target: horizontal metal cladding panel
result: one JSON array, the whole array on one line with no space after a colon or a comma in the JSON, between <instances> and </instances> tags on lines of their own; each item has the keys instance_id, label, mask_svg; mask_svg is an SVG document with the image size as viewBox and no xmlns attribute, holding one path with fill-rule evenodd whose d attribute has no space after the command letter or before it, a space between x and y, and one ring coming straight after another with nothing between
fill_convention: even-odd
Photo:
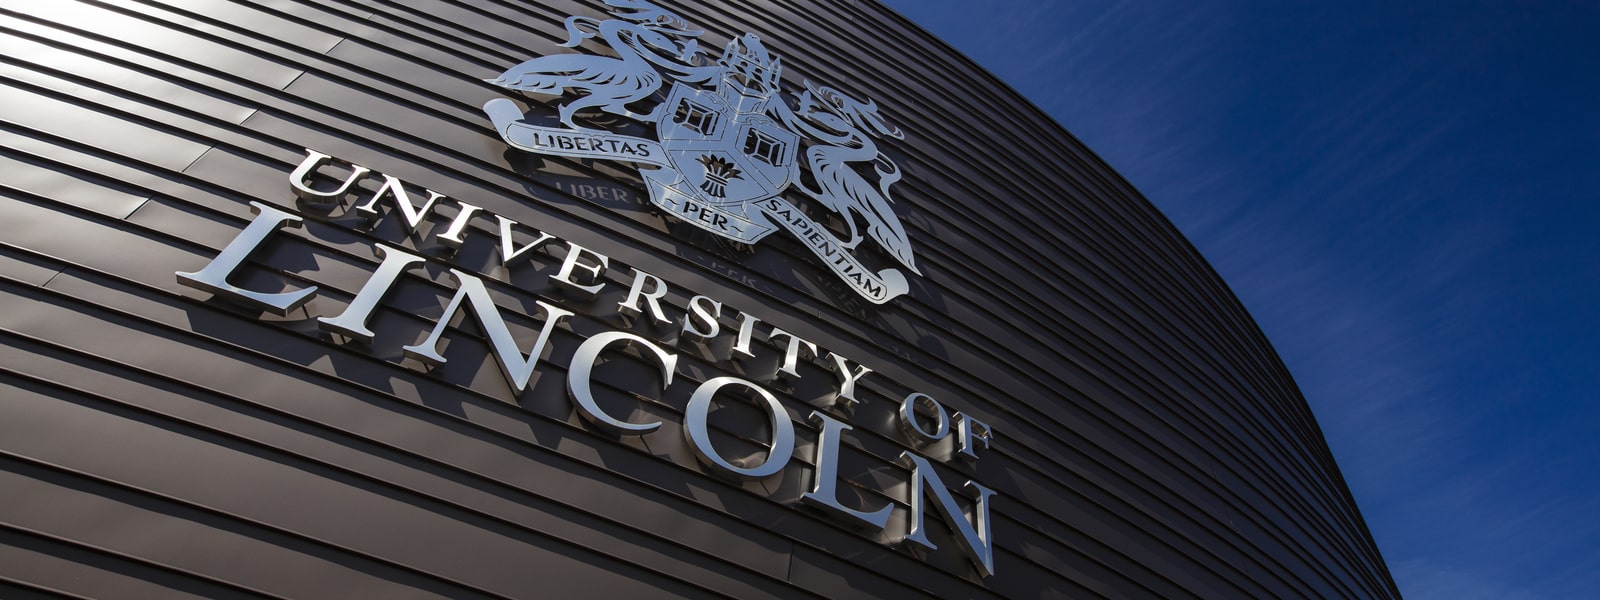
<instances>
[{"instance_id":1,"label":"horizontal metal cladding panel","mask_svg":"<svg viewBox=\"0 0 1600 600\"><path fill-rule=\"evenodd\" d=\"M631 163L532 154L508 148L481 108L505 91L484 81L534 56L606 52L595 40L567 49L567 16L608 18L604 3L489 0L104 0L0 3L0 410L0 587L6 597L974 597L1392 598L1399 596L1294 382L1235 297L1168 222L1093 153L1003 84L901 17L871 2L662 3L697 29L711 54L747 31L783 60L782 87L794 93L808 80L871 101L904 138L878 141L903 172L893 204L917 258L908 293L877 306L853 294L796 238L780 231L751 246L723 242L650 208L648 186ZM771 390L796 430L794 456L773 476L731 479L698 459L685 432L688 398L698 385L732 375ZM452 268L480 280L522 351L533 346L553 309L573 312L552 329L525 392L509 385L481 320L457 314L443 333L445 363L427 369L402 348L425 341L461 285ZM820 423L808 416L838 391L829 351L873 369L857 386L858 407L824 411L851 424L839 452L840 497L858 508L891 507L887 528L860 528L801 503L816 481ZM302 218L302 226L280 228L228 281L267 293L318 288L312 301L280 316L180 285L173 274L200 270L253 221L252 202ZM904 450L926 458L971 523L977 507L960 485L969 479L995 491L990 522L996 575L983 578L927 497L930 553L904 544L918 502ZM616 416L662 426L646 436L612 434L580 416L567 389L577 346L605 331L633 331L678 356L669 385L647 351L609 352L593 369L596 399ZM309 149L337 157L312 183L329 190L353 163L400 180L416 202L444 195L414 229L387 199L378 217L359 209L384 181L370 174L334 204L298 202L288 184ZM954 459L951 439L923 447L902 430L897 409L914 392L990 425L997 436L976 462ZM381 246L425 258L402 275L373 311L371 343L346 340L319 327L317 318L341 314L380 268ZM706 423L718 451L758 465L773 435L761 410L725 400ZM597 300L572 293L551 280L575 245L610 258ZM723 302L722 335L702 347L679 339L680 320L698 294ZM668 324L617 313L638 271L660 278ZM760 339L773 327L817 344L788 382L775 379L784 344ZM729 360L739 313L761 320L752 358ZM515 243L556 238L503 265L498 216L516 221ZM464 203L477 207L458 247L442 241ZM580 122L649 136L650 128L580 113ZM863 242L856 252L887 266L894 259ZM559 102L516 101L552 115Z\"/></svg>"}]
</instances>

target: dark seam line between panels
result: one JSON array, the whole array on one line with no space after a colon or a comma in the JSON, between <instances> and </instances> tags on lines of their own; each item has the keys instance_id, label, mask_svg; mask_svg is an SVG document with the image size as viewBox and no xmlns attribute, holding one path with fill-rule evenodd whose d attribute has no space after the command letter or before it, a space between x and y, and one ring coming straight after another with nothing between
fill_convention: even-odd
<instances>
[{"instance_id":1,"label":"dark seam line between panels","mask_svg":"<svg viewBox=\"0 0 1600 600\"><path fill-rule=\"evenodd\" d=\"M0 449L0 462L16 463L40 470L51 471L86 482L95 487L107 487L133 493L137 496L204 514L237 522L246 527L316 545L351 556L366 557L368 561L436 581L479 596L501 598L505 597L419 569L359 552L336 543L312 537L256 520L125 483L103 478L71 468L16 454L8 450Z\"/></svg>"},{"instance_id":2,"label":"dark seam line between panels","mask_svg":"<svg viewBox=\"0 0 1600 600\"><path fill-rule=\"evenodd\" d=\"M72 547L83 551L114 558L120 561L169 572L212 585L263 598L283 598L255 588L205 575L191 570L147 559L137 557L120 551L110 549L3 521L0 521L0 527L17 534L40 539L56 544ZM49 588L43 588L55 593L76 598L84 597ZM3 578L9 582L26 586L31 584L8 578Z\"/></svg>"},{"instance_id":3,"label":"dark seam line between panels","mask_svg":"<svg viewBox=\"0 0 1600 600\"><path fill-rule=\"evenodd\" d=\"M5 575L0 575L0 583L38 594L61 598L67 598L89 600L87 597L63 591L58 589L24 581ZM0 522L0 527L11 528L7 524Z\"/></svg>"}]
</instances>

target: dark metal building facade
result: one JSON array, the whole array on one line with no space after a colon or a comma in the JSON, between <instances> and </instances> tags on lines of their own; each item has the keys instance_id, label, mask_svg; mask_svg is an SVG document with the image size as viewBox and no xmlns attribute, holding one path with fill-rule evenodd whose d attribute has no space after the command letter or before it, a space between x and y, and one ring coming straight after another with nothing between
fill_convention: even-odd
<instances>
[{"instance_id":1,"label":"dark metal building facade","mask_svg":"<svg viewBox=\"0 0 1600 600\"><path fill-rule=\"evenodd\" d=\"M610 161L533 155L507 147L480 107L505 92L485 82L521 60L564 52L569 15L604 16L603 4L485 0L94 0L54 2L0 0L0 514L0 595L109 597L1038 597L1379 598L1399 595L1302 397L1259 329L1202 258L1145 199L1068 133L987 73L896 14L871 2L664 3L704 34L707 49L750 31L782 59L786 89L814 79L868 98L905 137L880 146L903 170L894 207L918 256L907 294L876 305L839 283L794 235L743 246L704 236L651 206L637 170ZM699 459L681 428L692 389L718 377L742 377L773 393L795 428L794 456L773 476L733 479ZM444 204L411 227L390 203L376 216L358 208L384 181L368 176L335 204L305 204L288 183L309 149L335 157L312 181L325 190L356 164L404 182L421 205L424 188L483 209L457 245L443 239L462 209ZM697 352L671 328L618 313L633 268L669 285L661 302L676 319L699 294L724 303L723 338L740 328L733 309L761 320L752 360L730 362L725 339ZM303 226L278 228L227 281L267 293L318 288L314 299L281 315L179 284L173 274L204 269L257 218L251 202L295 215ZM611 352L591 377L606 409L631 422L663 422L651 435L617 434L580 416L568 388L575 349L605 331L634 332L678 356L670 385L647 351ZM446 310L461 283L451 270L479 277L525 352L557 306L573 315L552 330L524 392L507 383L481 321ZM985 577L950 520L924 507L931 551L906 542L918 486L903 451L926 457L972 523L987 526L994 573ZM800 500L816 483L819 410L851 426L838 449L839 497L862 509L892 506L887 527L862 529ZM987 425L995 434L979 460L961 460L954 441L911 443L896 411L915 393ZM371 342L350 341L318 324L349 306L384 260L379 245L424 258L398 278L371 316ZM759 461L777 428L757 409L731 401L708 420L721 451ZM572 245L610 258L594 299L552 283ZM558 239L502 266L494 214ZM857 382L854 408L828 407L831 351L873 370ZM444 317L444 365L424 366L403 348L421 343ZM813 343L789 378L774 372L785 348L771 327ZM995 491L986 521L962 482Z\"/></svg>"}]
</instances>

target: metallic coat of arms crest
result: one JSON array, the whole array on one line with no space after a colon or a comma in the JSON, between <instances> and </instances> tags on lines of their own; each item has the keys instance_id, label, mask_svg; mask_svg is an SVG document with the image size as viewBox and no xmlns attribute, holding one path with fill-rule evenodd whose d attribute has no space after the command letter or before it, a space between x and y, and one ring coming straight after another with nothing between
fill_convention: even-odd
<instances>
[{"instance_id":1,"label":"metallic coat of arms crest","mask_svg":"<svg viewBox=\"0 0 1600 600\"><path fill-rule=\"evenodd\" d=\"M902 138L901 132L883 122L875 105L808 81L797 96L782 92L780 59L771 57L756 35L746 33L728 44L720 59L713 61L698 48L696 32L679 16L641 0L606 0L613 19L572 16L565 23L569 38L564 47L576 47L588 40L607 43L613 56L571 53L538 57L512 67L491 83L530 97L563 97L558 112L562 128L530 124L517 104L502 97L484 106L501 137L513 148L540 154L623 161L637 164L653 204L689 224L739 243L754 244L780 227L794 235L851 288L871 302L881 304L909 290L904 275L896 268L871 270L853 252L868 237L912 273L917 273L909 240L892 207L891 186L901 178L896 163L877 149L875 138ZM655 138L625 135L579 124L580 113L596 111L654 126ZM839 214L847 240L807 216L785 196L810 199Z\"/></svg>"}]
</instances>

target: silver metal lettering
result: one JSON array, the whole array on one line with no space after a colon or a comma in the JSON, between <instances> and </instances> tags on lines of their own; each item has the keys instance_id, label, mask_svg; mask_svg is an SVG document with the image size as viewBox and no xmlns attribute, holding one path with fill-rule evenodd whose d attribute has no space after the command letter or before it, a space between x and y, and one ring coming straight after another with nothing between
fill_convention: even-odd
<instances>
[{"instance_id":1,"label":"silver metal lettering","mask_svg":"<svg viewBox=\"0 0 1600 600\"><path fill-rule=\"evenodd\" d=\"M249 205L256 216L203 270L195 272L176 272L177 283L222 297L234 300L258 310L268 311L284 316L308 302L317 290L316 286L293 292L268 293L249 290L229 284L226 279L271 235L281 227L296 228L301 227L302 219L292 214L252 200Z\"/></svg>"},{"instance_id":2,"label":"silver metal lettering","mask_svg":"<svg viewBox=\"0 0 1600 600\"><path fill-rule=\"evenodd\" d=\"M642 313L639 303L642 298L647 304L654 319L661 323L670 323L658 301L668 293L668 286L659 278L639 269L634 269L635 276L626 298L618 304L618 312L627 317L636 317ZM652 291L647 293L643 290L648 283Z\"/></svg>"},{"instance_id":3,"label":"silver metal lettering","mask_svg":"<svg viewBox=\"0 0 1600 600\"><path fill-rule=\"evenodd\" d=\"M899 421L902 431L920 446L936 442L947 436L950 430L950 418L942 406L937 401L927 394L916 392L908 395L902 402L899 411ZM926 430L918 419L919 405L921 412L931 412L934 416L936 424L932 433Z\"/></svg>"},{"instance_id":4,"label":"silver metal lettering","mask_svg":"<svg viewBox=\"0 0 1600 600\"><path fill-rule=\"evenodd\" d=\"M688 302L688 313L684 318L682 332L683 336L693 336L705 339L713 338L720 333L720 318L722 303L704 295L697 295Z\"/></svg>"},{"instance_id":5,"label":"silver metal lettering","mask_svg":"<svg viewBox=\"0 0 1600 600\"><path fill-rule=\"evenodd\" d=\"M750 358L754 356L751 348L754 326L762 320L746 313L740 312L740 325L736 341L730 352L730 359L737 359Z\"/></svg>"},{"instance_id":6,"label":"silver metal lettering","mask_svg":"<svg viewBox=\"0 0 1600 600\"><path fill-rule=\"evenodd\" d=\"M818 348L816 344L803 339L781 329L774 327L768 337L768 341L772 342L780 336L788 337L788 341L785 347L784 359L778 370L777 376L781 379L797 379L801 376L798 371L799 355L800 348L804 347L809 349L813 357L817 356Z\"/></svg>"},{"instance_id":7,"label":"silver metal lettering","mask_svg":"<svg viewBox=\"0 0 1600 600\"><path fill-rule=\"evenodd\" d=\"M410 195L406 190L403 183L396 177L384 174L384 184L375 192L367 203L361 206L356 210L375 217L379 212L376 207L386 192L394 199L394 203L399 209L410 231L414 232L438 200L445 197L431 190L423 189L430 196L420 209L414 206Z\"/></svg>"},{"instance_id":8,"label":"silver metal lettering","mask_svg":"<svg viewBox=\"0 0 1600 600\"><path fill-rule=\"evenodd\" d=\"M464 242L461 237L469 223L473 214L481 210L481 207L458 201L457 202L461 207L451 222L446 232L438 236L439 242L452 249L459 249Z\"/></svg>"},{"instance_id":9,"label":"silver metal lettering","mask_svg":"<svg viewBox=\"0 0 1600 600\"><path fill-rule=\"evenodd\" d=\"M959 455L971 461L975 461L979 458L976 453L977 447L981 442L983 449L988 449L993 437L992 429L986 424L973 418L965 413L957 413L955 417L959 444Z\"/></svg>"},{"instance_id":10,"label":"silver metal lettering","mask_svg":"<svg viewBox=\"0 0 1600 600\"><path fill-rule=\"evenodd\" d=\"M685 410L684 431L698 459L708 465L744 478L753 479L769 476L780 471L791 458L794 448L794 435L793 425L781 403L767 391L753 383L736 377L723 376L707 380L695 390ZM747 468L736 466L720 456L711 444L707 420L713 398L720 389L730 385L741 386L752 390L765 402L774 438L766 459L759 465Z\"/></svg>"},{"instance_id":11,"label":"silver metal lettering","mask_svg":"<svg viewBox=\"0 0 1600 600\"><path fill-rule=\"evenodd\" d=\"M932 496L942 517L954 530L961 549L976 566L981 576L988 577L994 574L990 504L995 492L973 481L966 481L964 488L975 497L974 522L969 522L964 512L927 460L908 452L902 452L899 459L902 464L912 468L910 494L910 531L903 541L931 551L937 548L927 537L924 520L927 504L924 497Z\"/></svg>"},{"instance_id":12,"label":"silver metal lettering","mask_svg":"<svg viewBox=\"0 0 1600 600\"><path fill-rule=\"evenodd\" d=\"M414 255L380 244L375 245L376 252L383 259L378 268L352 300L346 310L336 317L319 317L319 327L364 343L370 343L375 334L366 326L377 305L392 287L400 275L411 266L424 261L423 257Z\"/></svg>"},{"instance_id":13,"label":"silver metal lettering","mask_svg":"<svg viewBox=\"0 0 1600 600\"><path fill-rule=\"evenodd\" d=\"M569 248L560 270L556 275L549 276L551 280L567 289L585 296L593 296L605 285L600 276L609 265L609 257L585 248L569 241ZM590 280L595 283L584 285L572 280L573 270L580 269L590 274ZM593 265L584 265L579 263L578 259L584 252L594 256L597 264Z\"/></svg>"},{"instance_id":14,"label":"silver metal lettering","mask_svg":"<svg viewBox=\"0 0 1600 600\"><path fill-rule=\"evenodd\" d=\"M554 328L560 320L574 313L539 301L535 302L546 315L538 338L529 355L525 357L517 346L514 338L481 280L456 269L451 269L450 274L458 281L458 289L429 337L422 343L402 348L406 356L434 366L443 365L447 360L438 352L437 343L465 299L471 305L473 312L490 343L503 373L516 392L524 390Z\"/></svg>"},{"instance_id":15,"label":"silver metal lettering","mask_svg":"<svg viewBox=\"0 0 1600 600\"><path fill-rule=\"evenodd\" d=\"M306 148L307 156L290 176L291 189L300 200L310 203L321 204L337 202L361 177L370 172L368 168L351 163L351 172L336 190L329 192L320 192L312 189L305 183L311 174L324 162L332 157Z\"/></svg>"},{"instance_id":16,"label":"silver metal lettering","mask_svg":"<svg viewBox=\"0 0 1600 600\"><path fill-rule=\"evenodd\" d=\"M540 231L538 238L520 248L515 248L512 233L512 227L518 223L503 216L495 215L499 223L501 256L503 265L509 267L512 260L548 241L555 239L553 235Z\"/></svg>"},{"instance_id":17,"label":"silver metal lettering","mask_svg":"<svg viewBox=\"0 0 1600 600\"><path fill-rule=\"evenodd\" d=\"M830 351L828 356L831 360L829 367L840 379L839 391L835 399L835 403L847 409L853 406L858 401L854 396L856 383L873 370L863 365L856 364L854 369L851 368L849 360L835 352Z\"/></svg>"},{"instance_id":18,"label":"silver metal lettering","mask_svg":"<svg viewBox=\"0 0 1600 600\"><path fill-rule=\"evenodd\" d=\"M819 411L813 411L809 416L810 420L821 425L814 457L815 473L812 489L801 497L802 503L822 509L832 515L856 521L878 530L883 529L889 521L893 506L888 504L875 511L868 512L846 507L838 501L838 467L842 433L854 428Z\"/></svg>"},{"instance_id":19,"label":"silver metal lettering","mask_svg":"<svg viewBox=\"0 0 1600 600\"><path fill-rule=\"evenodd\" d=\"M675 354L669 353L644 338L630 333L618 331L609 331L589 338L577 350L572 360L567 379L569 394L579 408L579 414L591 423L616 433L631 435L642 435L660 428L661 422L641 423L632 423L620 420L605 413L594 399L591 386L592 369L602 351L612 344L630 342L650 350L661 364L662 382L661 386L663 390L671 383L678 358Z\"/></svg>"}]
</instances>

